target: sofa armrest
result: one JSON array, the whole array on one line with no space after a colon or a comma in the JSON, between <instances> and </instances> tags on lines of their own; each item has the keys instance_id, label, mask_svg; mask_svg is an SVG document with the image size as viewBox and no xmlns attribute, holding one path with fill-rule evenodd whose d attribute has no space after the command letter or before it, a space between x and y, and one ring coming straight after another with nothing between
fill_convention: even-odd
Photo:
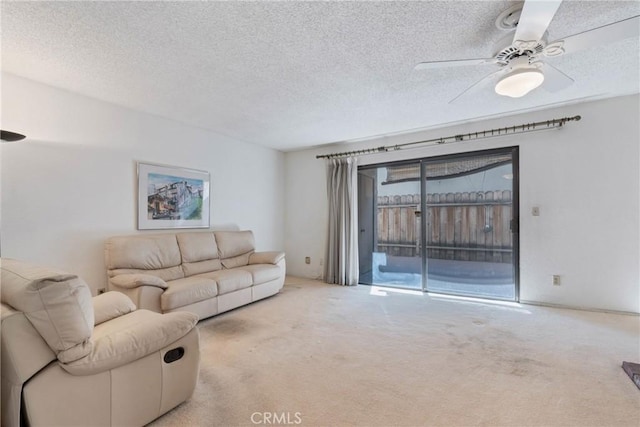
<instances>
[{"instance_id":1,"label":"sofa armrest","mask_svg":"<svg viewBox=\"0 0 640 427\"><path fill-rule=\"evenodd\" d=\"M98 325L136 310L135 304L125 295L119 292L106 292L93 298L94 315L95 317L94 325Z\"/></svg>"},{"instance_id":2,"label":"sofa armrest","mask_svg":"<svg viewBox=\"0 0 640 427\"><path fill-rule=\"evenodd\" d=\"M91 353L85 357L70 363L62 363L61 367L72 375L91 375L110 370L130 363L171 345L194 329L198 319L197 315L187 312L177 312L161 314L145 310L137 310L133 312L96 327L93 339L93 347Z\"/></svg>"},{"instance_id":3,"label":"sofa armrest","mask_svg":"<svg viewBox=\"0 0 640 427\"><path fill-rule=\"evenodd\" d=\"M276 264L280 261L285 258L285 253L276 251L271 251L267 252L255 252L251 254L249 260L249 264Z\"/></svg>"},{"instance_id":4,"label":"sofa armrest","mask_svg":"<svg viewBox=\"0 0 640 427\"><path fill-rule=\"evenodd\" d=\"M142 286L152 286L164 289L168 288L167 283L162 279L156 276L147 274L121 274L110 278L110 283L121 288L132 289Z\"/></svg>"}]
</instances>

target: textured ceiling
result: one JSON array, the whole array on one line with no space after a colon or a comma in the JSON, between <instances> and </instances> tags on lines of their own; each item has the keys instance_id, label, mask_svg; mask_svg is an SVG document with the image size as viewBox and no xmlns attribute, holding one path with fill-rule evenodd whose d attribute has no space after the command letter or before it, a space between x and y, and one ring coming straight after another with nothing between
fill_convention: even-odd
<instances>
[{"instance_id":1,"label":"textured ceiling","mask_svg":"<svg viewBox=\"0 0 640 427\"><path fill-rule=\"evenodd\" d=\"M540 88L521 99L501 98L490 89L465 96L463 100L449 105L452 98L495 69L495 64L432 70L412 71L417 63L426 61L491 57L499 49L498 42L506 33L495 28L495 18L515 2L501 1L349 2L110 2L87 1L69 2L1 2L2 67L4 71L134 109L173 119L249 142L282 150L289 150L403 131L524 110L591 97L605 97L639 92L639 39L630 39L546 60L576 81L571 87L552 94ZM640 1L563 1L548 30L551 41L640 14Z\"/></svg>"}]
</instances>

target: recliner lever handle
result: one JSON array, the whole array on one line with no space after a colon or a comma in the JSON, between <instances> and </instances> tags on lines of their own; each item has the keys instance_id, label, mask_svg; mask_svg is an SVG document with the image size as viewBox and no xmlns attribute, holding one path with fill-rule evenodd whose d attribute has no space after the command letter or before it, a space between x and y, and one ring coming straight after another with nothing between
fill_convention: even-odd
<instances>
[{"instance_id":1,"label":"recliner lever handle","mask_svg":"<svg viewBox=\"0 0 640 427\"><path fill-rule=\"evenodd\" d=\"M166 352L163 359L165 363L169 364L181 359L184 355L185 351L183 347L177 347Z\"/></svg>"}]
</instances>

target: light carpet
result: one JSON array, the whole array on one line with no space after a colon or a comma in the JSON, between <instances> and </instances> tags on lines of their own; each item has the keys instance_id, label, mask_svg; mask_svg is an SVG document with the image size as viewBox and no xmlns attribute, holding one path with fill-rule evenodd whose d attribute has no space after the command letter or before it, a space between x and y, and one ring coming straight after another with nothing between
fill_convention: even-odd
<instances>
[{"instance_id":1,"label":"light carpet","mask_svg":"<svg viewBox=\"0 0 640 427\"><path fill-rule=\"evenodd\" d=\"M364 286L344 287L289 277L281 294L200 322L201 364L199 380L193 397L152 424L157 427L182 425L207 426L299 425L306 426L640 426L640 392L621 368L622 360L640 361L640 317L636 316L512 304L508 305L463 301Z\"/></svg>"}]
</instances>

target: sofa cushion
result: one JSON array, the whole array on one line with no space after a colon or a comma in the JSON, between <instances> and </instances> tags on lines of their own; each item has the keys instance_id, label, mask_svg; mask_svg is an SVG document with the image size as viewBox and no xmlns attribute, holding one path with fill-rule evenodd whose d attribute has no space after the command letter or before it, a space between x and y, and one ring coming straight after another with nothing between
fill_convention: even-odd
<instances>
[{"instance_id":1,"label":"sofa cushion","mask_svg":"<svg viewBox=\"0 0 640 427\"><path fill-rule=\"evenodd\" d=\"M213 271L220 270L222 267L221 261L218 259L214 259L210 260L203 261L191 263L184 262L182 266L185 277L188 277L199 274Z\"/></svg>"},{"instance_id":2,"label":"sofa cushion","mask_svg":"<svg viewBox=\"0 0 640 427\"><path fill-rule=\"evenodd\" d=\"M280 251L267 251L263 252L256 252L252 253L249 260L249 264L271 264L275 265L285 258L285 253Z\"/></svg>"},{"instance_id":3,"label":"sofa cushion","mask_svg":"<svg viewBox=\"0 0 640 427\"><path fill-rule=\"evenodd\" d=\"M214 234L211 232L192 232L190 233L179 233L176 235L178 244L181 252L183 262L195 262L219 258L217 245Z\"/></svg>"},{"instance_id":4,"label":"sofa cushion","mask_svg":"<svg viewBox=\"0 0 640 427\"><path fill-rule=\"evenodd\" d=\"M247 253L245 254L221 260L222 265L227 269L231 269L248 265L251 253Z\"/></svg>"},{"instance_id":5,"label":"sofa cushion","mask_svg":"<svg viewBox=\"0 0 640 427\"><path fill-rule=\"evenodd\" d=\"M175 234L165 234L161 235L121 236L109 238L106 243L106 261L108 270L123 269L152 270L163 269L171 267L179 266L182 262L180 251Z\"/></svg>"},{"instance_id":6,"label":"sofa cushion","mask_svg":"<svg viewBox=\"0 0 640 427\"><path fill-rule=\"evenodd\" d=\"M234 268L240 266L248 265L250 256L255 250L255 243L253 233L248 231L218 231L214 232L222 264L226 268Z\"/></svg>"},{"instance_id":7,"label":"sofa cushion","mask_svg":"<svg viewBox=\"0 0 640 427\"><path fill-rule=\"evenodd\" d=\"M219 259L218 249L213 232L193 232L189 233L180 233L176 235L182 256L182 268L186 277L207 272L219 270L223 267Z\"/></svg>"},{"instance_id":8,"label":"sofa cushion","mask_svg":"<svg viewBox=\"0 0 640 427\"><path fill-rule=\"evenodd\" d=\"M125 295L119 292L106 292L97 296L92 299L94 309L95 325L97 325L137 310L135 304Z\"/></svg>"},{"instance_id":9,"label":"sofa cushion","mask_svg":"<svg viewBox=\"0 0 640 427\"><path fill-rule=\"evenodd\" d=\"M86 356L92 349L91 337L94 325L94 313L91 293L86 283L81 279L74 275L10 259L2 259L0 280L2 284L1 300L15 309L22 311L33 326L56 354L60 361L69 362Z\"/></svg>"},{"instance_id":10,"label":"sofa cushion","mask_svg":"<svg viewBox=\"0 0 640 427\"><path fill-rule=\"evenodd\" d=\"M133 289L142 286L154 286L165 290L168 286L164 280L157 276L149 274L121 274L111 278L110 282L115 285L122 288Z\"/></svg>"},{"instance_id":11,"label":"sofa cushion","mask_svg":"<svg viewBox=\"0 0 640 427\"><path fill-rule=\"evenodd\" d=\"M216 282L212 279L200 276L193 276L167 282L168 287L161 296L161 307L163 311L171 310L208 299L212 298L218 295L218 288Z\"/></svg>"},{"instance_id":12,"label":"sofa cushion","mask_svg":"<svg viewBox=\"0 0 640 427\"><path fill-rule=\"evenodd\" d=\"M209 279L215 280L218 286L218 294L220 295L229 293L238 290L248 288L252 285L252 277L250 273L241 269L225 269L214 272L203 274L197 277L205 277Z\"/></svg>"},{"instance_id":13,"label":"sofa cushion","mask_svg":"<svg viewBox=\"0 0 640 427\"><path fill-rule=\"evenodd\" d=\"M281 267L271 264L255 264L242 267L238 268L251 273L253 285L257 285L273 280L278 279L282 274Z\"/></svg>"},{"instance_id":14,"label":"sofa cushion","mask_svg":"<svg viewBox=\"0 0 640 427\"><path fill-rule=\"evenodd\" d=\"M176 266L162 269L151 269L147 270L141 269L116 269L107 271L110 278L121 275L152 275L157 277L164 281L174 280L186 277L185 276L181 265Z\"/></svg>"}]
</instances>

